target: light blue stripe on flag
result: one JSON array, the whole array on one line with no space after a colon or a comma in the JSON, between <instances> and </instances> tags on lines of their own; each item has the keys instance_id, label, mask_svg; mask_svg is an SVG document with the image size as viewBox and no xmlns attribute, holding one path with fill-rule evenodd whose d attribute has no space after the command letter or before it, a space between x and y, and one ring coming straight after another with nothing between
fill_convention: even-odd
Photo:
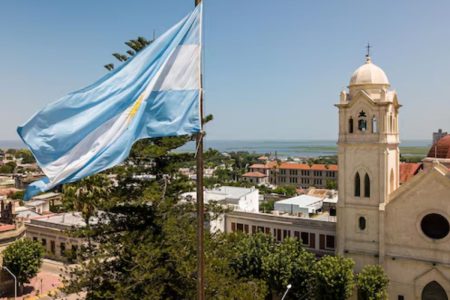
<instances>
[{"instance_id":1,"label":"light blue stripe on flag","mask_svg":"<svg viewBox=\"0 0 450 300\"><path fill-rule=\"evenodd\" d=\"M88 87L69 94L49 105L35 115L25 124L18 128L18 134L31 150L40 166L47 177L30 185L25 195L26 199L63 183L73 182L117 165L126 159L134 142L144 138L182 135L197 133L201 128L199 101L200 89L202 3L193 12L184 18L125 64Z\"/></svg>"}]
</instances>

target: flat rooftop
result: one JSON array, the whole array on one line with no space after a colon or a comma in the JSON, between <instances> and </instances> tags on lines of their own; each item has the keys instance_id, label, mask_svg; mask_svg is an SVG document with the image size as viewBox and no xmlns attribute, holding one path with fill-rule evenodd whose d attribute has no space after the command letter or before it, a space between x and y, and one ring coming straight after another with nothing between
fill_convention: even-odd
<instances>
[{"instance_id":1,"label":"flat rooftop","mask_svg":"<svg viewBox=\"0 0 450 300\"><path fill-rule=\"evenodd\" d=\"M276 204L280 204L295 205L303 207L306 207L314 204L323 200L323 198L307 195L302 195L294 197L278 201L276 201Z\"/></svg>"}]
</instances>

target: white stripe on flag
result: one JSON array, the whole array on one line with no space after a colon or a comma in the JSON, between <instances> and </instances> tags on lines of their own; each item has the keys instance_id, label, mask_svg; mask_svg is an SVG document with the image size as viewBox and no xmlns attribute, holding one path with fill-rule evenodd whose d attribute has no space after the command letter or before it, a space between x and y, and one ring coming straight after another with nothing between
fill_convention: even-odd
<instances>
[{"instance_id":1,"label":"white stripe on flag","mask_svg":"<svg viewBox=\"0 0 450 300\"><path fill-rule=\"evenodd\" d=\"M162 71L159 79L156 83L153 89L155 91L180 90L194 90L199 89L200 77L200 46L188 44L186 45L181 45L176 48L165 65Z\"/></svg>"}]
</instances>

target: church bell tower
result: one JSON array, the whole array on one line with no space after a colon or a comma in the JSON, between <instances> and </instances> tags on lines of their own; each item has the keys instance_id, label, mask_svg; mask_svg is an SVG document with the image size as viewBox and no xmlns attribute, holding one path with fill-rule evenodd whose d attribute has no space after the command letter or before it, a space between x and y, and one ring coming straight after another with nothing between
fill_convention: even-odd
<instances>
[{"instance_id":1,"label":"church bell tower","mask_svg":"<svg viewBox=\"0 0 450 300\"><path fill-rule=\"evenodd\" d=\"M353 73L347 91L341 91L339 104L335 104L339 111L339 127L338 150L339 176L338 183L339 197L337 213L337 254L353 258L356 263L355 270L359 271L364 265L382 263L380 257L383 257L384 215L384 206L389 200L389 195L399 187L399 149L398 112L400 107L395 91L389 90L390 84L386 75L382 69L373 64L368 53L365 63Z\"/></svg>"}]
</instances>

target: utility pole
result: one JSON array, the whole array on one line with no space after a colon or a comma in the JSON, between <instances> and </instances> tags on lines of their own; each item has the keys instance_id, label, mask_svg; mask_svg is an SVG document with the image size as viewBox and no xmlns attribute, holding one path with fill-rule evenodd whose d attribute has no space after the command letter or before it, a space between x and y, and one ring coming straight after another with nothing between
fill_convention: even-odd
<instances>
[{"instance_id":1,"label":"utility pole","mask_svg":"<svg viewBox=\"0 0 450 300\"><path fill-rule=\"evenodd\" d=\"M200 118L201 126L200 131L197 135L196 139L197 159L196 165L197 173L196 177L197 211L197 300L205 300L204 275L204 206L204 202L203 195L204 197L203 184L203 171L204 167L203 158L203 86L201 66L200 67ZM194 4L196 6L200 4L202 0L195 0Z\"/></svg>"}]
</instances>

